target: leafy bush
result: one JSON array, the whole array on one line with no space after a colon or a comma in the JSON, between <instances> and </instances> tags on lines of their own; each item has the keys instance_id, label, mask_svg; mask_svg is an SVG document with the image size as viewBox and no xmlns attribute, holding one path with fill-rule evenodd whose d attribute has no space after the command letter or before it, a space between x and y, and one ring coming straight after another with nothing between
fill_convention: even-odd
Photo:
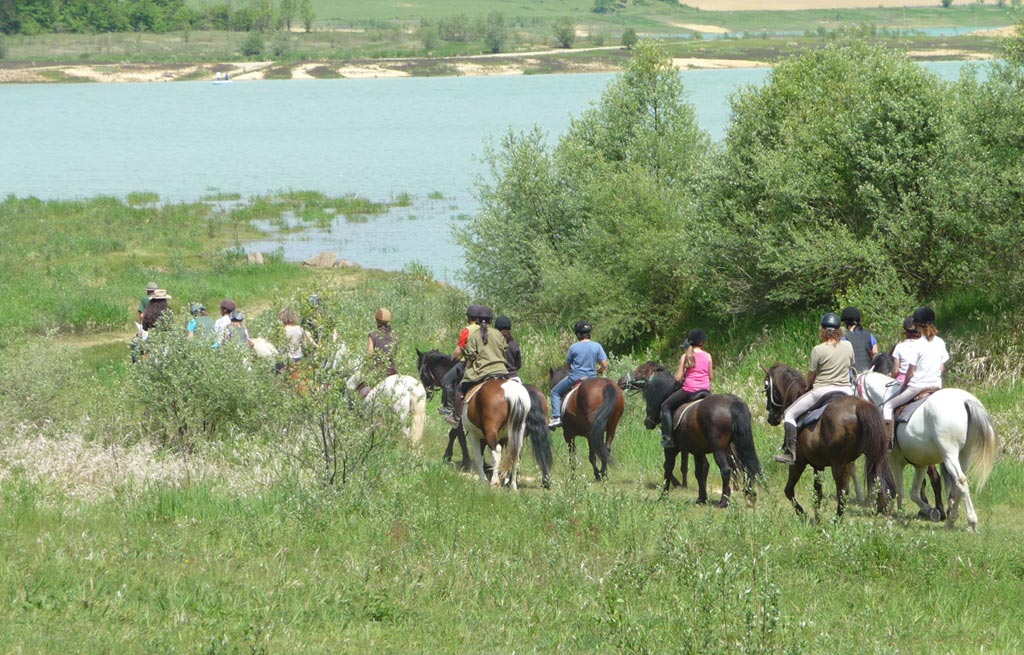
<instances>
[{"instance_id":1,"label":"leafy bush","mask_svg":"<svg viewBox=\"0 0 1024 655\"><path fill-rule=\"evenodd\" d=\"M483 40L489 52L494 53L502 52L505 48L510 37L510 34L504 13L495 11L490 13L485 20L483 28Z\"/></svg>"},{"instance_id":2,"label":"leafy bush","mask_svg":"<svg viewBox=\"0 0 1024 655\"><path fill-rule=\"evenodd\" d=\"M271 52L276 59L284 59L291 55L293 48L290 33L281 31L274 34L271 40L270 48Z\"/></svg>"},{"instance_id":3,"label":"leafy bush","mask_svg":"<svg viewBox=\"0 0 1024 655\"><path fill-rule=\"evenodd\" d=\"M628 49L632 49L637 43L639 39L635 29L630 26L623 31L621 38L621 45Z\"/></svg>"},{"instance_id":4,"label":"leafy bush","mask_svg":"<svg viewBox=\"0 0 1024 655\"><path fill-rule=\"evenodd\" d=\"M240 47L241 54L246 57L258 57L262 55L264 50L264 42L262 34L257 31L249 31L243 40Z\"/></svg>"},{"instance_id":5,"label":"leafy bush","mask_svg":"<svg viewBox=\"0 0 1024 655\"><path fill-rule=\"evenodd\" d=\"M557 43L561 47L566 49L571 48L575 41L576 37L576 25L574 21L571 17L566 16L555 19L552 25L553 32Z\"/></svg>"},{"instance_id":6,"label":"leafy bush","mask_svg":"<svg viewBox=\"0 0 1024 655\"><path fill-rule=\"evenodd\" d=\"M8 53L8 47L4 35L0 32L0 60L6 57Z\"/></svg>"}]
</instances>

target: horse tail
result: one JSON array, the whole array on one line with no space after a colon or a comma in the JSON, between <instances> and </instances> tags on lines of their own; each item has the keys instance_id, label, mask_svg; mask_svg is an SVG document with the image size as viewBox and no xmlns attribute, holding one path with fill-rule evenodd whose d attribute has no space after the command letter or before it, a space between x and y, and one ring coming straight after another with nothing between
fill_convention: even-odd
<instances>
[{"instance_id":1,"label":"horse tail","mask_svg":"<svg viewBox=\"0 0 1024 655\"><path fill-rule=\"evenodd\" d=\"M526 431L530 438L533 452L536 460L542 471L542 480L545 488L550 487L550 474L553 460L552 447L548 422L545 397L536 387L526 386L530 401L530 408L526 418Z\"/></svg>"},{"instance_id":2,"label":"horse tail","mask_svg":"<svg viewBox=\"0 0 1024 655\"><path fill-rule=\"evenodd\" d=\"M427 392L421 383L418 382L412 386L409 401L409 409L412 419L410 434L410 439L414 448L418 447L423 435L425 423L427 395Z\"/></svg>"},{"instance_id":3,"label":"horse tail","mask_svg":"<svg viewBox=\"0 0 1024 655\"><path fill-rule=\"evenodd\" d=\"M977 490L983 488L992 470L997 452L997 438L993 422L990 415L981 403L976 398L970 397L964 401L968 416L968 425L966 443L966 449L969 449L969 465L970 475L975 479Z\"/></svg>"},{"instance_id":4,"label":"horse tail","mask_svg":"<svg viewBox=\"0 0 1024 655\"><path fill-rule=\"evenodd\" d=\"M865 472L868 480L880 479L890 497L894 497L896 493L896 484L890 467L888 441L884 422L880 410L869 401L857 398L856 409L856 416L858 421L860 445L865 455Z\"/></svg>"},{"instance_id":5,"label":"horse tail","mask_svg":"<svg viewBox=\"0 0 1024 655\"><path fill-rule=\"evenodd\" d=\"M588 435L588 439L592 452L596 452L602 461L612 465L611 454L605 442L604 436L610 419L618 399L617 388L614 384L606 384L602 393L602 403L598 410Z\"/></svg>"},{"instance_id":6,"label":"horse tail","mask_svg":"<svg viewBox=\"0 0 1024 655\"><path fill-rule=\"evenodd\" d=\"M763 481L763 471L756 452L752 428L752 418L748 405L736 396L730 405L730 411L732 426L732 441L740 464L750 480L757 479Z\"/></svg>"},{"instance_id":7,"label":"horse tail","mask_svg":"<svg viewBox=\"0 0 1024 655\"><path fill-rule=\"evenodd\" d=\"M507 436L508 440L507 455L503 454L499 467L500 473L513 474L518 464L523 445L527 417L530 407L530 397L522 384L514 382L504 382L502 386L509 409Z\"/></svg>"}]
</instances>

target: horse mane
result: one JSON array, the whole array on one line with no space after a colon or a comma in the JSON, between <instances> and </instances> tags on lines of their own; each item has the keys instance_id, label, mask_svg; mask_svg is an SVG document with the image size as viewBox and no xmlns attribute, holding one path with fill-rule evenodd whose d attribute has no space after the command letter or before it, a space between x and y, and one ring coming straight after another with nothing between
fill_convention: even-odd
<instances>
[{"instance_id":1,"label":"horse mane","mask_svg":"<svg viewBox=\"0 0 1024 655\"><path fill-rule=\"evenodd\" d=\"M447 354L437 349L434 349L421 354L421 366L427 367L432 366L438 363L448 366L452 363L451 357Z\"/></svg>"},{"instance_id":2,"label":"horse mane","mask_svg":"<svg viewBox=\"0 0 1024 655\"><path fill-rule=\"evenodd\" d=\"M648 381L644 389L646 397L659 404L672 393L675 387L676 383L675 377L662 366L658 364L658 368L653 371L648 378Z\"/></svg>"},{"instance_id":3,"label":"horse mane","mask_svg":"<svg viewBox=\"0 0 1024 655\"><path fill-rule=\"evenodd\" d=\"M808 382L803 374L799 371L786 365L779 363L775 363L769 370L770 375L774 373L774 379L776 387L778 387L783 400L787 398L791 401L806 392L809 388Z\"/></svg>"},{"instance_id":4,"label":"horse mane","mask_svg":"<svg viewBox=\"0 0 1024 655\"><path fill-rule=\"evenodd\" d=\"M873 358L870 369L872 371L884 374L890 374L893 368L895 362L893 357L887 353L880 353Z\"/></svg>"}]
</instances>

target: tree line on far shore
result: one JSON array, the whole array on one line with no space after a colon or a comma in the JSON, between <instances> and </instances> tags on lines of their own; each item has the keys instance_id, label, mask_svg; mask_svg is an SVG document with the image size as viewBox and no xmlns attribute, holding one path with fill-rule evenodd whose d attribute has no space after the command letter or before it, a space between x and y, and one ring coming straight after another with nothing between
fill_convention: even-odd
<instances>
[{"instance_id":1,"label":"tree line on far shore","mask_svg":"<svg viewBox=\"0 0 1024 655\"><path fill-rule=\"evenodd\" d=\"M678 72L657 44L641 41L629 69L610 84L600 101L574 120L553 145L540 130L511 131L488 149L491 178L478 186L482 210L472 221L455 227L455 237L466 250L467 279L486 297L523 317L570 324L582 316L602 325L603 339L614 347L682 331L690 320L727 321L858 304L873 321L897 323L916 304L957 297L998 304L1020 300L1024 286L1024 196L1024 28L1005 43L1003 60L965 69L958 81L946 82L897 51L853 41L806 52L777 64L763 85L743 88L731 97L732 115L724 139L716 144L699 126Z\"/></svg>"},{"instance_id":2,"label":"tree line on far shore","mask_svg":"<svg viewBox=\"0 0 1024 655\"><path fill-rule=\"evenodd\" d=\"M275 29L292 29L293 24L302 26L309 32L316 17L310 0L244 0L240 2L214 1L206 3L201 7L192 6L185 0L0 0L0 33L32 35L45 33L162 32L186 30L269 31Z\"/></svg>"}]
</instances>

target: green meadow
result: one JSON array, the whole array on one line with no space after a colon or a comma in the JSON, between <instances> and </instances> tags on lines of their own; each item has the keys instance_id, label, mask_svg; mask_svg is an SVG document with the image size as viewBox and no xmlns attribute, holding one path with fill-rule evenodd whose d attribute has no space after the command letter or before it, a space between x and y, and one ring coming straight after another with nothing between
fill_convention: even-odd
<instances>
[{"instance_id":1,"label":"green meadow","mask_svg":"<svg viewBox=\"0 0 1024 655\"><path fill-rule=\"evenodd\" d=\"M981 532L917 520L909 507L880 516L856 505L838 522L829 481L819 519L799 519L781 494L786 471L770 461L782 431L766 425L761 367L779 360L801 368L816 336L816 315L793 314L706 324L719 391L739 394L753 410L757 448L767 474L752 508L737 494L729 510L694 505L695 486L660 494L662 452L657 434L642 429L642 399L632 395L613 447L616 463L606 483L594 483L582 441L575 460L556 433L552 490L542 490L528 448L519 493L489 487L440 460L448 429L429 403L425 441L415 450L392 429L380 429L331 389L304 393L272 372L268 363L197 349L181 339L188 302L234 297L247 311L252 332L281 343L277 312L318 293L327 320L351 350L363 349L377 306L393 311L401 372L414 374L416 349L453 348L468 295L433 281L416 264L397 274L346 269L312 270L270 256L264 265L248 264L241 249L256 233L250 221L283 216L371 215L386 208L352 208L349 200L296 192L235 203L164 204L150 194L59 203L9 197L0 204L0 321L0 478L0 652L153 653L435 652L602 653L1012 653L1024 649L1024 556L1021 551L1024 438L1019 335L1011 333L1011 308L980 304L967 295L940 299L936 306L952 358L947 384L973 391L996 417L1001 454L987 486L974 492ZM152 277L174 296L165 352L182 355L132 366L126 345L140 291ZM564 360L570 326L524 324L512 318L525 358L524 380L547 389L546 370ZM612 377L651 357L672 364L678 345L667 340L612 354ZM335 420L347 477L329 482L318 419ZM796 490L803 504L810 507L810 475ZM187 408L204 408L208 421L196 423ZM717 469L712 465L710 499L718 499ZM898 335L878 334L886 348Z\"/></svg>"}]
</instances>

